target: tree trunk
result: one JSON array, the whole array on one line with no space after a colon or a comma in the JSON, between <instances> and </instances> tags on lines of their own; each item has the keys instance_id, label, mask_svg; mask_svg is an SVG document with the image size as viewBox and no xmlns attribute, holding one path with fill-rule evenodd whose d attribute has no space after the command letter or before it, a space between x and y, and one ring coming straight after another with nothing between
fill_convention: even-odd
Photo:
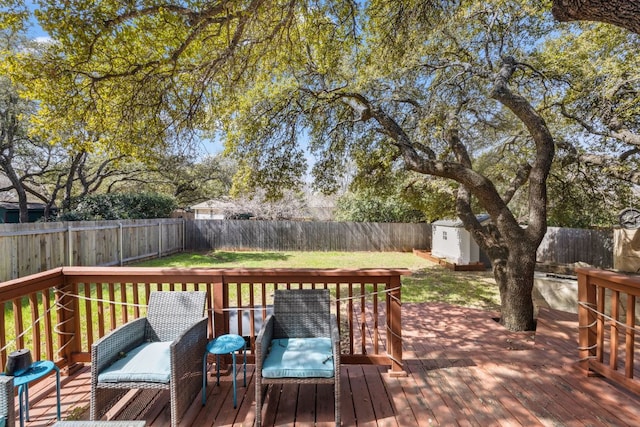
<instances>
[{"instance_id":1,"label":"tree trunk","mask_svg":"<svg viewBox=\"0 0 640 427\"><path fill-rule=\"evenodd\" d=\"M531 250L517 250L515 254L511 251L505 262L494 262L493 266L494 276L499 288L501 300L501 324L511 331L531 331L535 329L533 297L532 296L536 257L536 249ZM512 251L513 246L509 246Z\"/></svg>"}]
</instances>

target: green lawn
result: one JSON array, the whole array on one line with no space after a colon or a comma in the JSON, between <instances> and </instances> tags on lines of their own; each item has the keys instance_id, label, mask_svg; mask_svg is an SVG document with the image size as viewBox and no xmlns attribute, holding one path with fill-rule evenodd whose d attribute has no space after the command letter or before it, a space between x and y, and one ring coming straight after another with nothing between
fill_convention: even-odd
<instances>
[{"instance_id":1,"label":"green lawn","mask_svg":"<svg viewBox=\"0 0 640 427\"><path fill-rule=\"evenodd\" d=\"M206 253L184 253L134 264L138 266L172 267L231 268L237 267L248 268L409 268L413 275L403 278L402 301L407 302L425 302L429 301L446 302L452 304L493 310L499 308L499 296L496 284L490 272L453 272L411 253L339 252L240 252L219 251Z\"/></svg>"}]
</instances>

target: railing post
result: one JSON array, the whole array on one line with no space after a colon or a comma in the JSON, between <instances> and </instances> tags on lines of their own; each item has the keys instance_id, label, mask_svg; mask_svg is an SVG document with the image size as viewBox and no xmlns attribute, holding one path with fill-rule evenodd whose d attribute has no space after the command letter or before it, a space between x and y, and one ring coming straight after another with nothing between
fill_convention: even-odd
<instances>
[{"instance_id":1,"label":"railing post","mask_svg":"<svg viewBox=\"0 0 640 427\"><path fill-rule=\"evenodd\" d=\"M579 356L581 365L585 370L589 371L589 360L596 358L597 324L597 316L595 311L596 305L596 286L590 283L588 274L579 270L577 271L578 283L578 309L579 331Z\"/></svg>"},{"instance_id":2,"label":"railing post","mask_svg":"<svg viewBox=\"0 0 640 427\"><path fill-rule=\"evenodd\" d=\"M393 274L390 278L389 284L387 286L387 296L386 300L388 313L387 314L387 344L391 361L391 367L388 373L392 376L405 376L408 374L403 370L402 349L402 335L401 312L401 283L399 274Z\"/></svg>"},{"instance_id":3,"label":"railing post","mask_svg":"<svg viewBox=\"0 0 640 427\"><path fill-rule=\"evenodd\" d=\"M80 343L76 336L76 332L80 330L79 324L80 320L76 315L79 311L79 306L77 296L77 284L67 284L63 277L63 284L55 296L57 309L57 319L58 324L57 328L58 352L58 357L64 360L66 365L64 369L65 374L70 375L82 366L75 363L73 359L74 354L80 352Z\"/></svg>"},{"instance_id":4,"label":"railing post","mask_svg":"<svg viewBox=\"0 0 640 427\"><path fill-rule=\"evenodd\" d=\"M634 362L635 340L635 331L636 297L633 295L627 295L626 329L625 334L625 376L628 378L634 378Z\"/></svg>"},{"instance_id":5,"label":"railing post","mask_svg":"<svg viewBox=\"0 0 640 427\"><path fill-rule=\"evenodd\" d=\"M228 321L229 315L227 310L229 306L229 298L228 287L225 283L224 275L216 276L217 280L213 282L213 301L214 307L213 307L214 337L228 333Z\"/></svg>"}]
</instances>

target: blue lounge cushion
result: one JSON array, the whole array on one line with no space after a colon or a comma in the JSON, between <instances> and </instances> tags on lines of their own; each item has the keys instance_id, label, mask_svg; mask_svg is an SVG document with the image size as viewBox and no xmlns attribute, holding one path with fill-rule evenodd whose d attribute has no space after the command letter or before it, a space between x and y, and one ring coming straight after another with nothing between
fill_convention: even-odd
<instances>
[{"instance_id":1,"label":"blue lounge cushion","mask_svg":"<svg viewBox=\"0 0 640 427\"><path fill-rule=\"evenodd\" d=\"M263 365L262 376L266 378L330 378L334 376L334 367L332 347L330 338L321 337L319 338L299 338L277 339L272 340L271 346Z\"/></svg>"},{"instance_id":2,"label":"blue lounge cushion","mask_svg":"<svg viewBox=\"0 0 640 427\"><path fill-rule=\"evenodd\" d=\"M6 423L6 418L2 417L1 419L0 417L0 427L5 427Z\"/></svg>"},{"instance_id":3,"label":"blue lounge cushion","mask_svg":"<svg viewBox=\"0 0 640 427\"><path fill-rule=\"evenodd\" d=\"M118 360L98 375L98 382L144 382L169 383L170 379L170 354L169 349L172 342L152 342L145 343L131 350L122 358Z\"/></svg>"}]
</instances>

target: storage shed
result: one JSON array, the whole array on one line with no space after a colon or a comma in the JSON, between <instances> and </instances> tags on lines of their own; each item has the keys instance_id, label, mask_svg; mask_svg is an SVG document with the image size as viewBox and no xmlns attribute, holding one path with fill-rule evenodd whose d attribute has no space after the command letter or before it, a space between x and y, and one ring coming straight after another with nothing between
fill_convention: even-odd
<instances>
[{"instance_id":1,"label":"storage shed","mask_svg":"<svg viewBox=\"0 0 640 427\"><path fill-rule=\"evenodd\" d=\"M481 263L486 266L486 257L482 255L478 245L473 239L468 231L465 229L461 220L442 219L432 223L432 243L431 256L443 259L450 263L458 265L465 265ZM482 214L477 216L478 221L482 224L487 222L491 219L488 214Z\"/></svg>"}]
</instances>

